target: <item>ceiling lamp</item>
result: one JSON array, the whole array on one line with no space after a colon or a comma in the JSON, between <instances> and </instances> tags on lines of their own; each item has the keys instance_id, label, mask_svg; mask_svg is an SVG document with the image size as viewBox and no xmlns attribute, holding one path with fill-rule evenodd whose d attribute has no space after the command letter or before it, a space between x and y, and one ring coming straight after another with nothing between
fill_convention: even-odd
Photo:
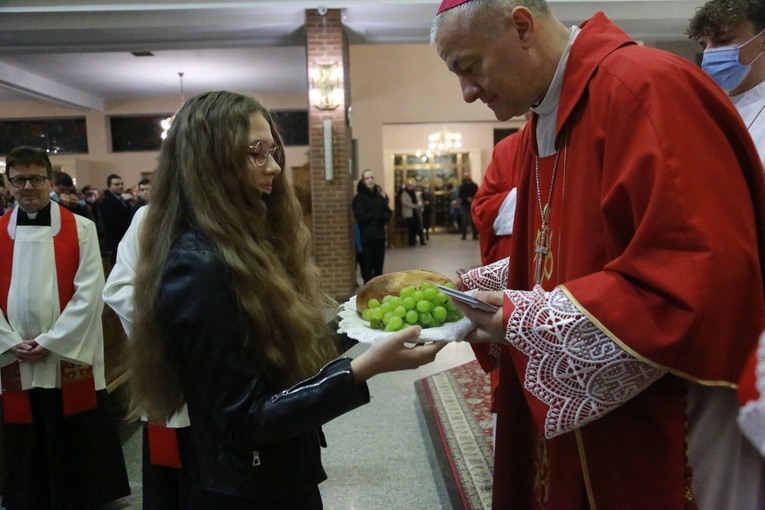
<instances>
[{"instance_id":1,"label":"ceiling lamp","mask_svg":"<svg viewBox=\"0 0 765 510\"><path fill-rule=\"evenodd\" d=\"M453 133L445 128L437 133L430 134L428 138L429 142L428 144L429 152L434 153L438 153L449 152L460 149L463 146L461 141L462 137L460 133Z\"/></svg>"},{"instance_id":2,"label":"ceiling lamp","mask_svg":"<svg viewBox=\"0 0 765 510\"><path fill-rule=\"evenodd\" d=\"M175 114L161 121L161 127L164 129L161 135L161 139L164 140L166 139L167 133L170 128L175 115ZM182 106L185 101L184 94L183 84L183 80L184 72L177 72L180 80L180 105Z\"/></svg>"}]
</instances>

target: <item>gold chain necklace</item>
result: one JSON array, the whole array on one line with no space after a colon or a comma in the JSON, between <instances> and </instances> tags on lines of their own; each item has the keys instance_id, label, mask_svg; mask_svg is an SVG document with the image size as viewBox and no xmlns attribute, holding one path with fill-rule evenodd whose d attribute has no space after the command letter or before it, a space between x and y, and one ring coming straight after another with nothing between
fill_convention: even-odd
<instances>
[{"instance_id":1,"label":"gold chain necklace","mask_svg":"<svg viewBox=\"0 0 765 510\"><path fill-rule=\"evenodd\" d=\"M539 172L539 157L535 155L535 173L538 204L541 216L541 225L536 235L535 246L535 274L534 276L536 284L541 285L543 273L543 267L550 266L545 273L552 273L552 253L550 250L550 241L549 220L551 209L555 181L560 153L561 151L566 149L566 136L564 136L563 144L563 148L557 151L553 166L550 187L546 204L542 205L542 197ZM551 274L545 274L549 278Z\"/></svg>"}]
</instances>

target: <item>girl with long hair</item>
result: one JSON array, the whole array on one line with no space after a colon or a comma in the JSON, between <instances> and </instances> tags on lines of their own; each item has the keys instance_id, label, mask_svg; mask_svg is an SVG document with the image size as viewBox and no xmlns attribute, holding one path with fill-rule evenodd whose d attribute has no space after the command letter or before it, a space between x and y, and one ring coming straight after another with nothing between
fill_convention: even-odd
<instances>
[{"instance_id":1,"label":"girl with long hair","mask_svg":"<svg viewBox=\"0 0 765 510\"><path fill-rule=\"evenodd\" d=\"M433 360L443 343L407 347L403 343L416 341L420 329L410 328L374 345L355 359L337 358L337 336L324 321L324 314L337 304L321 291L319 270L311 261L310 233L302 219L301 208L282 171L285 162L282 142L268 111L252 98L229 92L208 92L189 99L176 115L163 146L153 183L152 202L143 225L135 294L135 326L128 352L132 411L161 423L187 403L191 424L192 446L180 455L197 479L191 488L190 508L263 508L322 509L318 483L326 478L320 462L321 424L370 401L366 380L379 373L416 367Z\"/></svg>"}]
</instances>

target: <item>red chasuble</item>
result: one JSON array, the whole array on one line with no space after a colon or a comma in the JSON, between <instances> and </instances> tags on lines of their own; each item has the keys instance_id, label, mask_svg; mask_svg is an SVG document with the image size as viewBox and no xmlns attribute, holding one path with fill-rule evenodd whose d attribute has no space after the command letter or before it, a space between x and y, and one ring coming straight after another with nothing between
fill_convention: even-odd
<instances>
[{"instance_id":1,"label":"red chasuble","mask_svg":"<svg viewBox=\"0 0 765 510\"><path fill-rule=\"evenodd\" d=\"M744 124L724 93L698 68L671 54L639 46L600 13L585 22L572 48L565 73L556 128L557 148L568 140L560 155L550 217L550 260L545 260L543 286L548 292L560 284L577 308L622 348L641 360L671 372L612 412L580 428L546 441L541 434L548 408L522 387L528 358L516 349L502 350L493 508L509 509L548 509L623 508L680 509L692 507L691 478L686 459L686 381L733 387L765 323L762 259L765 249L765 188L762 165ZM535 121L524 129L517 211L526 221L515 222L508 289L531 289L534 283L535 244L540 217L534 173ZM555 156L539 160L542 202L546 202Z\"/></svg>"},{"instance_id":2,"label":"red chasuble","mask_svg":"<svg viewBox=\"0 0 765 510\"><path fill-rule=\"evenodd\" d=\"M79 241L76 222L73 213L60 206L61 226L59 233L54 236L54 250L60 308L62 312L74 294L74 280L79 264ZM71 363L61 360L60 365L63 407L63 416L69 416L96 408L95 382L91 366ZM30 399L28 390L22 390L19 361L1 369L4 423L28 424L33 422ZM13 209L0 218L0 308L7 319L7 300L11 282L14 242L7 232Z\"/></svg>"}]
</instances>

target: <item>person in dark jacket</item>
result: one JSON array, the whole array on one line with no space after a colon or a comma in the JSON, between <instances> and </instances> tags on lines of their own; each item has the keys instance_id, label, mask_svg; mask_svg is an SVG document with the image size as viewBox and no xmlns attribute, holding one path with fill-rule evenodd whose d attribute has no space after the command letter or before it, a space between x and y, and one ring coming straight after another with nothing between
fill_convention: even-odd
<instances>
[{"instance_id":1,"label":"person in dark jacket","mask_svg":"<svg viewBox=\"0 0 765 510\"><path fill-rule=\"evenodd\" d=\"M361 246L361 250L359 259L362 277L365 283L374 277L383 273L386 244L386 226L392 214L387 196L380 186L376 185L373 170L365 170L357 185L357 193L352 202L353 211L359 230Z\"/></svg>"},{"instance_id":2,"label":"person in dark jacket","mask_svg":"<svg viewBox=\"0 0 765 510\"><path fill-rule=\"evenodd\" d=\"M132 213L131 206L122 196L124 184L122 178L116 174L112 174L107 177L107 188L103 193L99 208L100 216L103 222L104 232L106 240L106 247L109 253L110 261L113 266L116 262L117 248L124 234L129 227L132 217Z\"/></svg>"},{"instance_id":3,"label":"person in dark jacket","mask_svg":"<svg viewBox=\"0 0 765 510\"><path fill-rule=\"evenodd\" d=\"M462 240L466 239L468 225L471 226L473 239L478 239L478 232L472 220L471 209L473 200L478 190L478 186L473 182L469 173L463 174L463 181L459 188L460 208L460 229L462 236Z\"/></svg>"},{"instance_id":4,"label":"person in dark jacket","mask_svg":"<svg viewBox=\"0 0 765 510\"><path fill-rule=\"evenodd\" d=\"M433 215L434 195L429 186L424 186L421 195L423 204L422 219L422 227L426 240L429 240L429 234L432 227L433 219Z\"/></svg>"},{"instance_id":5,"label":"person in dark jacket","mask_svg":"<svg viewBox=\"0 0 765 510\"><path fill-rule=\"evenodd\" d=\"M408 328L376 343L353 360L336 356L338 336L323 319L328 307L337 305L321 291L319 270L311 260L311 237L293 190L283 174L284 154L281 140L268 111L254 99L232 92L207 92L189 99L176 115L162 147L152 189L152 205L146 211L135 283L135 323L128 349L132 414L143 415L160 424L187 403L192 441L180 458L196 479L187 498L192 509L321 509L322 505L318 484L326 478L320 459L321 446L326 444L320 426L370 400L366 380L380 373L417 367L434 359L443 342L407 348L404 343L417 341L419 328Z\"/></svg>"}]
</instances>

